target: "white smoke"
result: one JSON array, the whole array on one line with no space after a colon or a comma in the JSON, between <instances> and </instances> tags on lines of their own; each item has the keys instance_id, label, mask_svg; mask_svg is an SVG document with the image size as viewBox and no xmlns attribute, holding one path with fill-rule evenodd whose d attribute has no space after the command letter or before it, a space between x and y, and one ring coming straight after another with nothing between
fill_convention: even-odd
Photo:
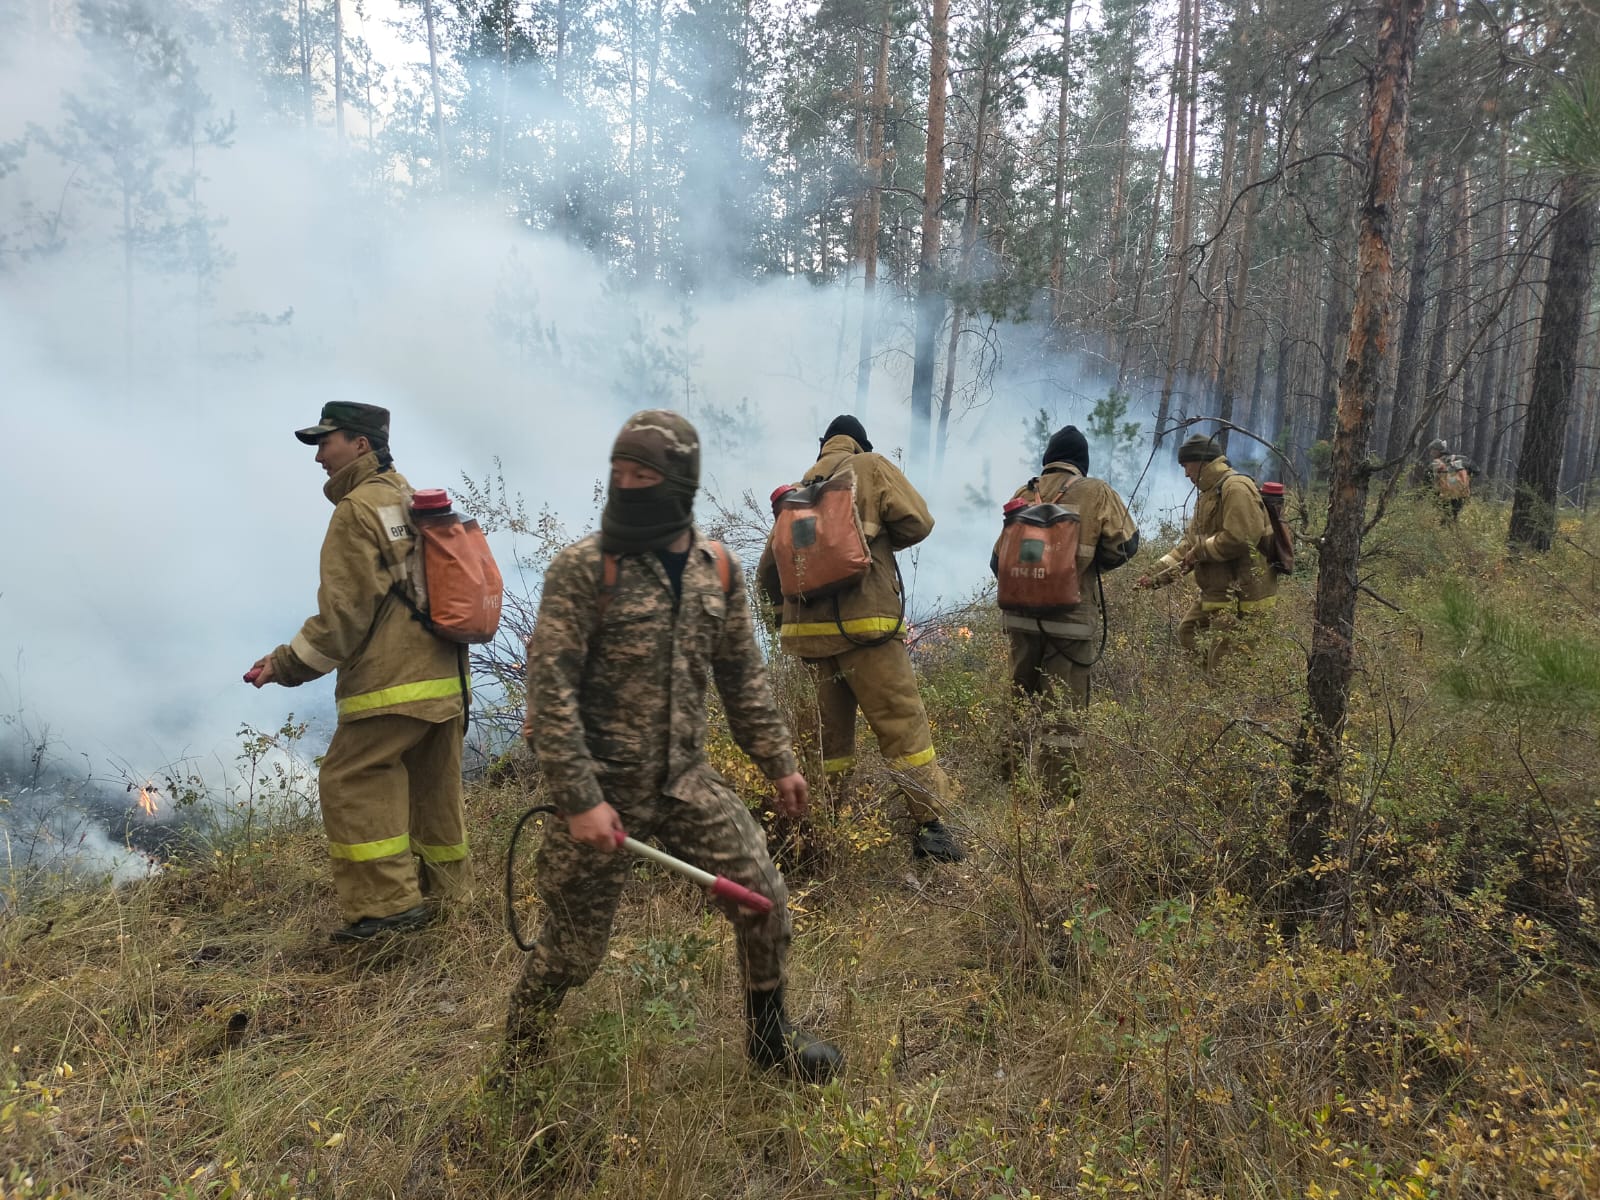
<instances>
[{"instance_id":1,"label":"white smoke","mask_svg":"<svg viewBox=\"0 0 1600 1200\"><path fill-rule=\"evenodd\" d=\"M196 305L193 274L138 267L132 321L125 325L123 261L115 206L83 189L80 174L28 134L59 123L61 102L91 71L73 41L29 34L0 73L0 144L28 142L0 189L0 360L3 364L3 469L11 494L8 564L0 593L0 707L46 721L69 752L147 772L186 757L228 763L239 726L276 727L288 712L328 716L331 681L290 692L245 687L239 676L260 655L289 637L314 605L318 549L329 513L312 453L290 436L332 398L390 407L397 465L416 486L455 485L463 472L480 479L500 460L506 481L535 508L547 504L576 531L587 525L614 429L630 410L660 404L684 409L703 427L705 485L727 503L800 476L830 418L854 407L859 294L787 277L680 294L621 285L608 266L557 238L530 232L494 208L396 199L321 131L285 130L249 105L250 88L209 58L199 80L238 120L231 147L201 153L199 194L230 262L205 283L212 298ZM1038 327L996 328L1003 361L975 407L957 403L942 477L923 485L939 527L907 571L914 611L971 595L984 585L1001 500L1038 468L1024 430L1038 409L1082 426L1109 383L1070 356L1038 353ZM887 304L865 422L878 450L902 455L909 435L909 332ZM1165 451L1143 482L1145 530L1182 502L1186 489ZM47 219L59 222L59 246L23 255L17 252ZM972 509L969 488L990 497L995 507Z\"/></svg>"}]
</instances>

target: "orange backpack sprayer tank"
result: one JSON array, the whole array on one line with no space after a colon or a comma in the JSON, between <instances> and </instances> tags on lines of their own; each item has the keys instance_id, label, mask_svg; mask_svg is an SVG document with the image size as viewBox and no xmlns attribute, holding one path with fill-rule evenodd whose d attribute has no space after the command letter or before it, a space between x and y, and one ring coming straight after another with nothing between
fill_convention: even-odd
<instances>
[{"instance_id":1,"label":"orange backpack sprayer tank","mask_svg":"<svg viewBox=\"0 0 1600 1200\"><path fill-rule=\"evenodd\" d=\"M413 494L411 514L416 527L421 566L422 619L431 632L445 640L468 644L492 641L500 623L504 583L479 523L455 514L445 489L422 489Z\"/></svg>"},{"instance_id":2,"label":"orange backpack sprayer tank","mask_svg":"<svg viewBox=\"0 0 1600 1200\"><path fill-rule=\"evenodd\" d=\"M998 547L998 604L1003 611L1027 615L1044 615L1077 605L1081 600L1077 558L1080 535L1080 520L1077 510L1051 503L1035 503L1019 496L1004 505L1004 523Z\"/></svg>"},{"instance_id":3,"label":"orange backpack sprayer tank","mask_svg":"<svg viewBox=\"0 0 1600 1200\"><path fill-rule=\"evenodd\" d=\"M810 601L840 592L864 580L873 563L857 508L855 474L847 467L832 477L803 486L785 486L772 493L775 522L771 545L783 595L790 600Z\"/></svg>"}]
</instances>

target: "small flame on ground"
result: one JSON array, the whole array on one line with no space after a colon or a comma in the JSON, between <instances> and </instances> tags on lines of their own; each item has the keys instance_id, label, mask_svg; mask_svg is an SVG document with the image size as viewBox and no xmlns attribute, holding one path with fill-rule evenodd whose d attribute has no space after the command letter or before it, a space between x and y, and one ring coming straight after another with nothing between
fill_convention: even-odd
<instances>
[{"instance_id":1,"label":"small flame on ground","mask_svg":"<svg viewBox=\"0 0 1600 1200\"><path fill-rule=\"evenodd\" d=\"M147 815L154 816L158 810L157 797L157 790L151 782L147 782L139 788L138 802L139 806Z\"/></svg>"}]
</instances>

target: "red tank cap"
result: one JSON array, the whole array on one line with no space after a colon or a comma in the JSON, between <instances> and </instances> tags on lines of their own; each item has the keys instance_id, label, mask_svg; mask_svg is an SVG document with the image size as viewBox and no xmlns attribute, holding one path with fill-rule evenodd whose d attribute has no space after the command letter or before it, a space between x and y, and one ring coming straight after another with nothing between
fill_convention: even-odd
<instances>
[{"instance_id":1,"label":"red tank cap","mask_svg":"<svg viewBox=\"0 0 1600 1200\"><path fill-rule=\"evenodd\" d=\"M1260 492L1265 496L1280 496L1284 495L1284 485L1279 482L1265 482L1260 485Z\"/></svg>"},{"instance_id":2,"label":"red tank cap","mask_svg":"<svg viewBox=\"0 0 1600 1200\"><path fill-rule=\"evenodd\" d=\"M1002 509L1003 515L1008 515L1021 509L1028 506L1028 500L1023 497L1016 497L1006 502Z\"/></svg>"},{"instance_id":3,"label":"red tank cap","mask_svg":"<svg viewBox=\"0 0 1600 1200\"><path fill-rule=\"evenodd\" d=\"M413 511L422 512L429 512L447 509L452 505L447 490L440 488L418 490L413 494L412 505Z\"/></svg>"},{"instance_id":4,"label":"red tank cap","mask_svg":"<svg viewBox=\"0 0 1600 1200\"><path fill-rule=\"evenodd\" d=\"M772 491L770 498L770 502L775 504L790 492L797 490L796 486L792 484L783 484Z\"/></svg>"}]
</instances>

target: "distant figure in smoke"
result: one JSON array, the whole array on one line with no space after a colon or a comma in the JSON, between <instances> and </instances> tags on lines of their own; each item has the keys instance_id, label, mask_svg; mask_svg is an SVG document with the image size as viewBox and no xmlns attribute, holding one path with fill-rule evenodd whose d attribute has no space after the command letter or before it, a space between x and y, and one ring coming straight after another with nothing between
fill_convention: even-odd
<instances>
[{"instance_id":1,"label":"distant figure in smoke","mask_svg":"<svg viewBox=\"0 0 1600 1200\"><path fill-rule=\"evenodd\" d=\"M273 682L293 687L335 670L338 724L320 768L320 800L338 898L348 923L331 935L335 942L361 942L383 933L412 931L432 921L438 910L423 900L461 899L471 883L460 770L465 726L463 648L428 633L392 588L415 588L409 577L416 534L410 520L411 486L394 468L389 449L389 411L354 402L330 402L316 425L295 431L300 442L317 447L316 460L329 475L323 491L335 507L321 550L318 610L291 640L257 661L248 677L257 688Z\"/></svg>"},{"instance_id":2,"label":"distant figure in smoke","mask_svg":"<svg viewBox=\"0 0 1600 1200\"><path fill-rule=\"evenodd\" d=\"M1090 460L1086 437L1070 424L1053 434L1044 452L1041 473L1018 489L1012 498L1033 505L1057 505L1077 513L1077 578L1080 602L1039 616L1003 611L1002 620L1010 645L1011 678L1014 694L1043 709L1046 724L1039 749L1040 780L1046 805L1077 797L1081 785L1076 754L1085 737L1070 712L1089 704L1092 668L1103 648L1104 621L1099 582L1101 574L1123 565L1136 554L1141 536L1123 500L1107 482L1088 476ZM1014 777L1024 751L1014 730L1006 748L1006 774ZM999 543L990 568L999 574Z\"/></svg>"},{"instance_id":3,"label":"distant figure in smoke","mask_svg":"<svg viewBox=\"0 0 1600 1200\"><path fill-rule=\"evenodd\" d=\"M1463 455L1449 453L1447 443L1442 439L1436 439L1427 447L1428 471L1433 483L1433 489L1446 521L1455 522L1471 493L1471 480L1479 471L1477 465Z\"/></svg>"},{"instance_id":4,"label":"distant figure in smoke","mask_svg":"<svg viewBox=\"0 0 1600 1200\"><path fill-rule=\"evenodd\" d=\"M1179 624L1179 643L1192 653L1201 654L1200 634L1208 632L1213 636L1204 651L1207 671L1214 671L1224 656L1234 650L1249 650L1254 644L1254 631L1272 615L1279 582L1263 548L1270 545L1273 525L1255 480L1232 469L1215 439L1197 433L1184 441L1178 451L1178 462L1199 493L1189 526L1179 543L1159 561L1156 571L1137 580L1139 588L1160 588L1193 571L1200 595Z\"/></svg>"},{"instance_id":5,"label":"distant figure in smoke","mask_svg":"<svg viewBox=\"0 0 1600 1200\"><path fill-rule=\"evenodd\" d=\"M821 1082L838 1070L840 1051L789 1022L784 993L791 927L785 882L769 856L762 830L743 801L707 760L707 685L714 681L735 740L773 784L776 808L794 817L806 811L808 788L771 692L738 564L720 543L708 540L693 524L692 500L698 488L701 443L694 427L678 413L649 409L630 417L612 446L610 482L600 530L560 551L545 574L536 626L528 648L527 718L522 732L541 763L565 827L546 832L535 864L544 921L509 1002L505 1053L490 1083L520 1101L517 1075L541 1062L556 1013L570 989L582 986L603 962L620 896L632 875L632 860L617 849L625 831L771 899L770 912L730 909L748 1020L747 1051L755 1064Z\"/></svg>"},{"instance_id":6,"label":"distant figure in smoke","mask_svg":"<svg viewBox=\"0 0 1600 1200\"><path fill-rule=\"evenodd\" d=\"M941 819L951 809L952 787L936 757L931 730L905 643L904 598L894 553L925 540L935 524L923 498L889 460L876 454L859 419L841 414L824 431L818 460L804 473L804 486L852 475L856 513L871 561L859 583L819 599L786 597L772 538L767 543L758 568L758 583L780 613L780 639L783 649L803 659L814 677L820 718L823 762L832 801L837 807L856 765L856 716L859 709L874 732L913 822L912 855L949 863L963 861L966 851Z\"/></svg>"}]
</instances>

